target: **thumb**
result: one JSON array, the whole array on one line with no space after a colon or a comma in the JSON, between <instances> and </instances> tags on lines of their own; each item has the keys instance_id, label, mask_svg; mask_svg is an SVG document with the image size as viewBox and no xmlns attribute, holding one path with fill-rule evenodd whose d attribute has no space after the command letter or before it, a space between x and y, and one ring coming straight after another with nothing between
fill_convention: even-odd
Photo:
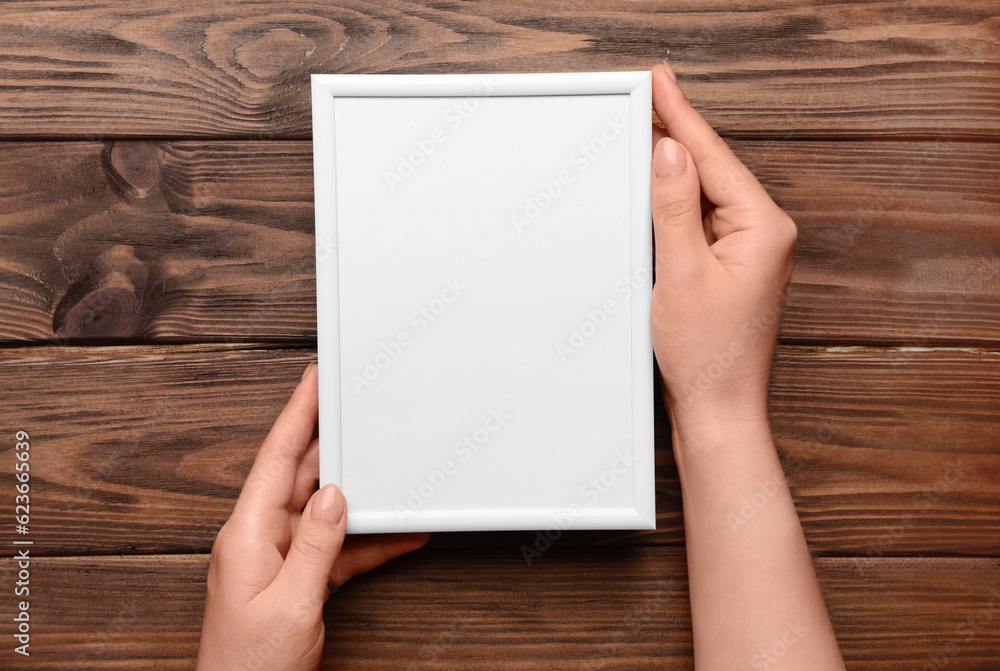
<instances>
[{"instance_id":1,"label":"thumb","mask_svg":"<svg viewBox=\"0 0 1000 671\"><path fill-rule=\"evenodd\" d=\"M709 249L704 230L701 207L701 191L698 171L687 149L673 138L665 137L659 141L654 149L652 162L651 207L653 219L657 274L661 273L661 264L674 268L697 263Z\"/></svg>"},{"instance_id":2,"label":"thumb","mask_svg":"<svg viewBox=\"0 0 1000 671\"><path fill-rule=\"evenodd\" d=\"M343 545L346 529L346 500L337 485L329 484L314 493L304 509L284 562L275 580L282 594L328 594L328 583L330 574Z\"/></svg>"}]
</instances>

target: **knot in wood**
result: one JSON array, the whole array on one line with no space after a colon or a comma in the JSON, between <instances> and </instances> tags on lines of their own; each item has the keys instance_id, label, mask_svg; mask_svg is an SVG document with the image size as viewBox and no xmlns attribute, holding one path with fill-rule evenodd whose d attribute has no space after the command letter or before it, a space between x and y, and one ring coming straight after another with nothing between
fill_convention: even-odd
<instances>
[{"instance_id":1,"label":"knot in wood","mask_svg":"<svg viewBox=\"0 0 1000 671\"><path fill-rule=\"evenodd\" d=\"M53 319L53 332L71 338L86 338L90 339L130 337L139 332L142 326L142 298L148 277L146 265L134 256L134 250L131 246L117 245L101 254L94 262L90 272L83 278L71 286L56 309Z\"/></svg>"},{"instance_id":2,"label":"knot in wood","mask_svg":"<svg viewBox=\"0 0 1000 671\"><path fill-rule=\"evenodd\" d=\"M158 184L161 176L159 152L156 147L146 142L116 141L111 148L110 161L113 168L122 179L132 187L140 198L145 198L151 189Z\"/></svg>"},{"instance_id":3,"label":"knot in wood","mask_svg":"<svg viewBox=\"0 0 1000 671\"><path fill-rule=\"evenodd\" d=\"M85 295L67 314L63 326L63 335L72 338L92 338L125 337L133 334L136 329L139 312L139 301L130 280L120 273L113 273L106 278L106 285Z\"/></svg>"}]
</instances>

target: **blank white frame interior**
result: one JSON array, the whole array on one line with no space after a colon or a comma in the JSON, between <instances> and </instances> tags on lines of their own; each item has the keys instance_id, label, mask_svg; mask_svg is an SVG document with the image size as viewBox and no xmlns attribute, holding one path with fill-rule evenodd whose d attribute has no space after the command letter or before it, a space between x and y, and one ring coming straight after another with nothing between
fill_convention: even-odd
<instances>
[{"instance_id":1,"label":"blank white frame interior","mask_svg":"<svg viewBox=\"0 0 1000 671\"><path fill-rule=\"evenodd\" d=\"M655 529L653 402L653 361L649 318L652 278L650 210L651 82L650 72L477 75L312 75L321 448L320 484L337 483L347 495L349 533L549 529Z\"/></svg>"}]
</instances>

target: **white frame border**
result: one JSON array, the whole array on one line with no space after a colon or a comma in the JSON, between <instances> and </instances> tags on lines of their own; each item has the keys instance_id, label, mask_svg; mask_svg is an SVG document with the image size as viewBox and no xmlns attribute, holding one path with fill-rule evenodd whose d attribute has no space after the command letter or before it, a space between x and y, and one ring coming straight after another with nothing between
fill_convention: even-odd
<instances>
[{"instance_id":1,"label":"white frame border","mask_svg":"<svg viewBox=\"0 0 1000 671\"><path fill-rule=\"evenodd\" d=\"M632 340L632 508L585 508L572 517L571 529L656 529L653 402L653 357L649 317L652 291L652 242L649 182L651 155L651 72L424 75L311 75L314 163L317 302L321 287L339 296L339 264L322 262L337 248L337 214L336 185L336 161L333 118L335 97L463 97L481 95L486 86L490 97L503 97L629 94L630 187L631 191L630 231L632 279L645 267L648 280L633 284L630 305ZM436 511L414 511L401 520L397 512L349 514L347 533L491 530L528 530L549 528L567 509L539 509L531 512L498 510ZM335 398L336 417L325 416L326 426L336 423L336 446L321 449L320 483L342 483L341 459L324 458L323 454L340 456L340 353L326 352L321 334L317 346L321 372L319 383L320 398ZM317 304L318 334L339 332L339 305L332 302L322 311Z\"/></svg>"}]
</instances>

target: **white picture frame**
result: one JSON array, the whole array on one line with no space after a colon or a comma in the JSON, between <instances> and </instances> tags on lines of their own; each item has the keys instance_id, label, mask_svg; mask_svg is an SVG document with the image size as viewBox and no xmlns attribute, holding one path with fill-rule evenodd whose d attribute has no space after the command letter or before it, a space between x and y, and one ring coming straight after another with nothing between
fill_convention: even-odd
<instances>
[{"instance_id":1,"label":"white picture frame","mask_svg":"<svg viewBox=\"0 0 1000 671\"><path fill-rule=\"evenodd\" d=\"M348 498L348 533L560 529L655 529L653 366L649 316L652 280L650 205L651 79L649 71L605 73L457 75L312 75L320 421L320 482L338 484Z\"/></svg>"}]
</instances>

